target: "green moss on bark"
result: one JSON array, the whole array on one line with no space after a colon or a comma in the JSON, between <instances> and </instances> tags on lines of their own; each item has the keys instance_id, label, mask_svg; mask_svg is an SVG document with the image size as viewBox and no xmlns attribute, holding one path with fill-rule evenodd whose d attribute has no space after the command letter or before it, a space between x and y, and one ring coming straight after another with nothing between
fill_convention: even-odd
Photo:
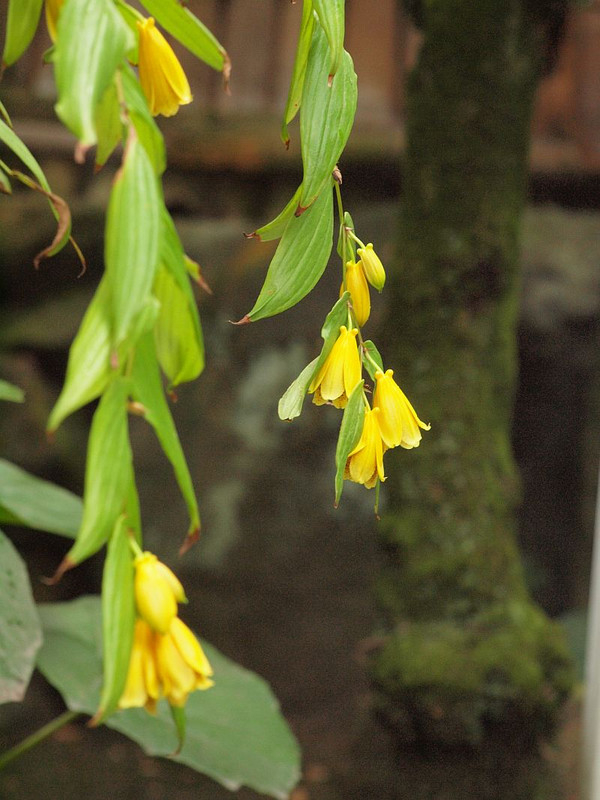
<instances>
[{"instance_id":1,"label":"green moss on bark","mask_svg":"<svg viewBox=\"0 0 600 800\"><path fill-rule=\"evenodd\" d=\"M519 500L519 486L510 446L510 427L516 375L516 320L519 284L519 234L525 195L530 116L543 47L543 28L528 4L514 0L430 0L422 4L424 40L418 64L410 78L407 93L407 140L399 270L391 276L390 363L422 418L433 423L419 449L407 453L393 451L386 456L391 511L381 524L381 541L387 558L378 586L389 635L372 668L386 715L402 732L447 741L478 741L491 721L518 723L518 736L527 740L548 727L571 682L570 661L559 631L531 602L526 591L515 535L515 508Z\"/></svg>"}]
</instances>

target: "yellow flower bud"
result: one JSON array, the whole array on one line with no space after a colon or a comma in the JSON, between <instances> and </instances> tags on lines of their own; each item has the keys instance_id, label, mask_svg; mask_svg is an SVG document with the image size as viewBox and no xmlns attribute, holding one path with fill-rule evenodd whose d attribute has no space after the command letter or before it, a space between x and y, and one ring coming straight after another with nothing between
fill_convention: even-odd
<instances>
[{"instance_id":1,"label":"yellow flower bud","mask_svg":"<svg viewBox=\"0 0 600 800\"><path fill-rule=\"evenodd\" d=\"M337 408L344 408L351 393L360 380L361 372L361 364L356 341L358 330L354 329L348 331L345 326L341 326L339 336L323 364L309 386L309 394L314 392L313 403L320 405L330 402Z\"/></svg>"},{"instance_id":2,"label":"yellow flower bud","mask_svg":"<svg viewBox=\"0 0 600 800\"><path fill-rule=\"evenodd\" d=\"M161 32L156 28L154 19L150 17L141 22L137 22L139 33L139 61L138 65L140 84L149 104L152 115L172 116L176 114L180 105L189 104L192 100L191 90L185 73L173 50Z\"/></svg>"},{"instance_id":3,"label":"yellow flower bud","mask_svg":"<svg viewBox=\"0 0 600 800\"><path fill-rule=\"evenodd\" d=\"M430 430L430 425L424 423L420 420L411 404L393 378L393 371L389 369L384 373L378 370L375 375L377 384L372 402L380 408L379 424L383 440L388 449L399 445L406 449L410 449L418 446L422 437L419 427L425 430Z\"/></svg>"},{"instance_id":4,"label":"yellow flower bud","mask_svg":"<svg viewBox=\"0 0 600 800\"><path fill-rule=\"evenodd\" d=\"M153 714L160 694L156 658L156 635L144 620L138 619L135 624L134 637L125 689L119 701L119 708L144 707Z\"/></svg>"},{"instance_id":5,"label":"yellow flower bud","mask_svg":"<svg viewBox=\"0 0 600 800\"><path fill-rule=\"evenodd\" d=\"M55 43L57 34L57 27L58 17L64 0L45 0L45 12L47 28L51 39Z\"/></svg>"},{"instance_id":6,"label":"yellow flower bud","mask_svg":"<svg viewBox=\"0 0 600 800\"><path fill-rule=\"evenodd\" d=\"M177 616L172 622L168 634L157 637L157 659L158 671L163 693L171 705L178 706L183 706L191 692L197 689L204 690L210 688L214 683L211 679L213 672L200 644L192 632Z\"/></svg>"},{"instance_id":7,"label":"yellow flower bud","mask_svg":"<svg viewBox=\"0 0 600 800\"><path fill-rule=\"evenodd\" d=\"M362 262L367 281L379 292L381 292L385 283L386 277L385 271L380 259L374 251L372 243L368 243L365 248L358 248L357 253Z\"/></svg>"},{"instance_id":8,"label":"yellow flower bud","mask_svg":"<svg viewBox=\"0 0 600 800\"><path fill-rule=\"evenodd\" d=\"M363 267L361 262L353 262L351 261L346 263L346 288L350 292L352 305L357 324L361 327L366 323L370 315L371 304L369 290ZM344 288L343 282L340 291L340 296L343 294Z\"/></svg>"},{"instance_id":9,"label":"yellow flower bud","mask_svg":"<svg viewBox=\"0 0 600 800\"><path fill-rule=\"evenodd\" d=\"M135 597L138 614L152 629L161 633L166 633L177 613L177 602L186 602L185 594L182 585L172 571L153 554L146 551L134 560L135 573L134 584Z\"/></svg>"},{"instance_id":10,"label":"yellow flower bud","mask_svg":"<svg viewBox=\"0 0 600 800\"><path fill-rule=\"evenodd\" d=\"M375 484L378 477L381 481L385 481L383 458L384 447L379 426L379 408L365 409L363 428L357 445L349 454L345 468L344 478L362 484L367 488L372 488Z\"/></svg>"}]
</instances>

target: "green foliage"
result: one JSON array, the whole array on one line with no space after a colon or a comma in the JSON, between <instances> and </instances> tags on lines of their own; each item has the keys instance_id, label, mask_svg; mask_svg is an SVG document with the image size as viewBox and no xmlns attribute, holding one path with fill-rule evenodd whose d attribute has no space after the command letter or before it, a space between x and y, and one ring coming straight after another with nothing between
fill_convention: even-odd
<instances>
[{"instance_id":1,"label":"green foliage","mask_svg":"<svg viewBox=\"0 0 600 800\"><path fill-rule=\"evenodd\" d=\"M38 25L43 2L43 0L9 0L6 24L4 47L2 58L3 66L10 66L18 60L28 47L32 40Z\"/></svg>"},{"instance_id":2,"label":"green foliage","mask_svg":"<svg viewBox=\"0 0 600 800\"><path fill-rule=\"evenodd\" d=\"M336 73L340 65L343 55L343 50L345 27L345 4L344 0L313 0L314 4L314 8L328 41L330 53L330 57L329 78L333 77Z\"/></svg>"},{"instance_id":3,"label":"green foliage","mask_svg":"<svg viewBox=\"0 0 600 800\"><path fill-rule=\"evenodd\" d=\"M23 391L18 387L4 380L0 380L0 400L19 403L24 402L25 396Z\"/></svg>"},{"instance_id":4,"label":"green foliage","mask_svg":"<svg viewBox=\"0 0 600 800\"><path fill-rule=\"evenodd\" d=\"M150 754L166 756L207 774L233 791L243 785L277 798L286 798L299 778L299 755L296 742L281 717L277 703L265 681L230 661L213 648L202 643L219 679L214 687L205 692L197 692L190 696L187 706L187 738L182 750L174 755L177 744L170 713L165 704L160 704L155 718L141 709L121 711L108 719L106 724L134 739ZM73 602L40 606L40 612L44 634L44 644L38 656L37 665L46 678L62 693L70 709L90 714L96 710L102 681L102 629L99 598L85 597Z\"/></svg>"},{"instance_id":5,"label":"green foliage","mask_svg":"<svg viewBox=\"0 0 600 800\"><path fill-rule=\"evenodd\" d=\"M345 467L349 454L357 444L362 431L365 413L363 394L364 381L360 381L354 389L348 400L343 416L336 448L335 502L336 508L339 503L343 489Z\"/></svg>"},{"instance_id":6,"label":"green foliage","mask_svg":"<svg viewBox=\"0 0 600 800\"><path fill-rule=\"evenodd\" d=\"M285 145L289 146L290 138L287 127L297 114L301 106L306 70L315 22L315 18L313 13L312 0L304 0L302 16L292 75L281 128L281 138Z\"/></svg>"}]
</instances>

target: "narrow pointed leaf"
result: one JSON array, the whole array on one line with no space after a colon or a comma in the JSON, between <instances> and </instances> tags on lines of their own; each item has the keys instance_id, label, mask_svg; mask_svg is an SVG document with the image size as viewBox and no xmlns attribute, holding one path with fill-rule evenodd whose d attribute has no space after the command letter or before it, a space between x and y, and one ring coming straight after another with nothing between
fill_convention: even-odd
<instances>
[{"instance_id":1,"label":"narrow pointed leaf","mask_svg":"<svg viewBox=\"0 0 600 800\"><path fill-rule=\"evenodd\" d=\"M349 237L345 237L344 228L349 228L354 234L355 230L353 220L349 212L345 212L343 225L340 225L340 231L338 241L337 251L339 256L346 261L351 260L356 260L356 243ZM344 237L346 239L345 246L346 244L345 256L343 247Z\"/></svg>"},{"instance_id":2,"label":"narrow pointed leaf","mask_svg":"<svg viewBox=\"0 0 600 800\"><path fill-rule=\"evenodd\" d=\"M97 142L95 122L97 106L133 40L131 32L111 0L70 0L62 7L58 22L58 34L53 57L58 95L56 113L83 145L88 146Z\"/></svg>"},{"instance_id":3,"label":"narrow pointed leaf","mask_svg":"<svg viewBox=\"0 0 600 800\"><path fill-rule=\"evenodd\" d=\"M151 16L155 17L158 22L184 46L195 55L217 71L224 71L229 62L227 54L225 50L215 37L203 23L177 0L141 0L141 3Z\"/></svg>"},{"instance_id":4,"label":"narrow pointed leaf","mask_svg":"<svg viewBox=\"0 0 600 800\"><path fill-rule=\"evenodd\" d=\"M303 209L309 207L327 184L332 172L347 142L355 116L357 99L357 82L351 57L345 50L339 67L329 86L328 79L330 62L328 41L320 25L315 25L305 80L300 118L300 125L304 171L303 188L300 205Z\"/></svg>"},{"instance_id":5,"label":"narrow pointed leaf","mask_svg":"<svg viewBox=\"0 0 600 800\"><path fill-rule=\"evenodd\" d=\"M345 466L350 453L357 444L363 429L365 408L362 395L364 380L355 387L349 398L343 416L336 448L335 505L337 506L342 495Z\"/></svg>"},{"instance_id":6,"label":"narrow pointed leaf","mask_svg":"<svg viewBox=\"0 0 600 800\"><path fill-rule=\"evenodd\" d=\"M107 216L105 247L106 276L110 287L113 346L122 342L129 333L134 318L146 303L149 296L158 264L159 254L161 209L162 205L157 178L147 153L132 129L126 147L123 166L117 175L111 194Z\"/></svg>"},{"instance_id":7,"label":"narrow pointed leaf","mask_svg":"<svg viewBox=\"0 0 600 800\"><path fill-rule=\"evenodd\" d=\"M32 154L27 147L8 125L4 121L0 120L0 139L22 162L30 171L46 191L51 192L48 182L40 166Z\"/></svg>"},{"instance_id":8,"label":"narrow pointed leaf","mask_svg":"<svg viewBox=\"0 0 600 800\"><path fill-rule=\"evenodd\" d=\"M34 667L37 652L42 642L41 626L35 604L33 600L27 567L8 538L0 530L0 703L15 702L22 700Z\"/></svg>"},{"instance_id":9,"label":"narrow pointed leaf","mask_svg":"<svg viewBox=\"0 0 600 800\"><path fill-rule=\"evenodd\" d=\"M107 87L100 100L96 109L95 124L98 142L96 153L95 163L97 168L103 166L121 140L122 128L118 98L115 84L113 80Z\"/></svg>"},{"instance_id":10,"label":"narrow pointed leaf","mask_svg":"<svg viewBox=\"0 0 600 800\"><path fill-rule=\"evenodd\" d=\"M330 60L329 75L334 76L339 68L343 52L345 25L345 0L313 0L316 14L328 40L330 52Z\"/></svg>"},{"instance_id":11,"label":"narrow pointed leaf","mask_svg":"<svg viewBox=\"0 0 600 800\"><path fill-rule=\"evenodd\" d=\"M5 38L2 62L4 66L9 66L16 62L26 50L33 38L39 22L43 0L9 0L5 33Z\"/></svg>"},{"instance_id":12,"label":"narrow pointed leaf","mask_svg":"<svg viewBox=\"0 0 600 800\"><path fill-rule=\"evenodd\" d=\"M125 103L127 107L130 119L136 131L140 142L144 148L158 176L162 175L166 167L166 156L164 139L154 119L151 114L146 100L139 83L132 70L124 64L119 73L121 77Z\"/></svg>"},{"instance_id":13,"label":"narrow pointed leaf","mask_svg":"<svg viewBox=\"0 0 600 800\"><path fill-rule=\"evenodd\" d=\"M0 400L20 403L24 402L25 396L23 390L16 386L4 380L0 379Z\"/></svg>"},{"instance_id":14,"label":"narrow pointed leaf","mask_svg":"<svg viewBox=\"0 0 600 800\"><path fill-rule=\"evenodd\" d=\"M314 24L313 4L311 0L304 0L303 5L302 16L292 75L282 123L281 138L287 148L290 138L287 127L299 111L301 104L307 63L312 39Z\"/></svg>"},{"instance_id":15,"label":"narrow pointed leaf","mask_svg":"<svg viewBox=\"0 0 600 800\"><path fill-rule=\"evenodd\" d=\"M185 708L187 724L186 742L181 751L173 755L178 743L170 710L164 701L159 703L155 717L140 709L123 710L107 719L106 724L133 739L149 754L169 757L211 777L233 791L244 785L280 800L287 799L300 776L300 762L298 746L279 710L279 705L264 680L234 663L208 644L201 642L215 672L215 686L207 691L191 693ZM102 675L102 631L99 597L83 597L69 603L43 604L39 608L45 641L38 655L37 666L49 682L60 691L71 710L92 714L97 707Z\"/></svg>"},{"instance_id":16,"label":"narrow pointed leaf","mask_svg":"<svg viewBox=\"0 0 600 800\"><path fill-rule=\"evenodd\" d=\"M256 238L260 241L270 241L281 237L284 233L297 208L300 197L302 186L300 185L290 200L283 209L273 220L247 236L247 238Z\"/></svg>"},{"instance_id":17,"label":"narrow pointed leaf","mask_svg":"<svg viewBox=\"0 0 600 800\"><path fill-rule=\"evenodd\" d=\"M382 358L376 346L371 340L364 341L364 346L369 355L376 363L379 370L383 372L383 363ZM368 359L364 359L364 364L371 378L375 381L375 375L376 369Z\"/></svg>"},{"instance_id":18,"label":"narrow pointed leaf","mask_svg":"<svg viewBox=\"0 0 600 800\"><path fill-rule=\"evenodd\" d=\"M0 193L6 194L8 195L12 194L12 187L8 175L6 171L0 167Z\"/></svg>"},{"instance_id":19,"label":"narrow pointed leaf","mask_svg":"<svg viewBox=\"0 0 600 800\"><path fill-rule=\"evenodd\" d=\"M190 519L190 532L196 531L201 527L196 497L191 477L172 416L166 401L161 381L153 339L151 333L139 341L136 351L132 377L132 395L146 409L145 418L154 428L165 454L171 463L179 486L187 506Z\"/></svg>"},{"instance_id":20,"label":"narrow pointed leaf","mask_svg":"<svg viewBox=\"0 0 600 800\"><path fill-rule=\"evenodd\" d=\"M132 456L129 440L126 402L130 385L128 380L118 377L108 388L102 397L93 418L88 446L85 477L83 517L75 542L65 558L69 566L76 564L93 554L108 540L117 519L124 509L128 492Z\"/></svg>"},{"instance_id":21,"label":"narrow pointed leaf","mask_svg":"<svg viewBox=\"0 0 600 800\"><path fill-rule=\"evenodd\" d=\"M293 217L289 222L281 239L269 267L265 281L255 304L248 315L252 322L278 314L296 304L308 294L319 280L327 264L332 248L333 224L333 200L329 185L324 190L312 208L300 217Z\"/></svg>"},{"instance_id":22,"label":"narrow pointed leaf","mask_svg":"<svg viewBox=\"0 0 600 800\"><path fill-rule=\"evenodd\" d=\"M133 558L129 542L127 518L124 513L118 519L108 543L106 560L104 566L102 584L103 672L103 686L98 709L94 721L97 725L115 711L125 687L133 639L135 615Z\"/></svg>"},{"instance_id":23,"label":"narrow pointed leaf","mask_svg":"<svg viewBox=\"0 0 600 800\"><path fill-rule=\"evenodd\" d=\"M82 503L79 497L63 488L32 475L4 459L0 459L0 519L14 524L74 538L81 524L82 512Z\"/></svg>"}]
</instances>

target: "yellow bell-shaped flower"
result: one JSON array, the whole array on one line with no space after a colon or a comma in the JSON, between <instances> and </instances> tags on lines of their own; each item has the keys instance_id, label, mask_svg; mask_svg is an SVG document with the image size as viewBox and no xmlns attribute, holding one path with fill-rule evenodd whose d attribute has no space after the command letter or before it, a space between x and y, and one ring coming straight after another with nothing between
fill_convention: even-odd
<instances>
[{"instance_id":1,"label":"yellow bell-shaped flower","mask_svg":"<svg viewBox=\"0 0 600 800\"><path fill-rule=\"evenodd\" d=\"M370 315L371 306L369 289L361 261L356 262L350 261L346 263L346 289L350 292L352 305L357 324L361 327L366 323ZM340 296L343 294L344 288L343 282L340 289Z\"/></svg>"},{"instance_id":2,"label":"yellow bell-shaped flower","mask_svg":"<svg viewBox=\"0 0 600 800\"><path fill-rule=\"evenodd\" d=\"M180 707L184 705L189 694L197 689L204 690L210 688L214 683L211 679L213 672L209 662L204 653L200 644L192 632L177 616L172 622L168 634L157 636L157 660L158 672L163 694L171 705Z\"/></svg>"},{"instance_id":3,"label":"yellow bell-shaped flower","mask_svg":"<svg viewBox=\"0 0 600 800\"><path fill-rule=\"evenodd\" d=\"M153 714L160 694L156 657L156 636L147 623L141 619L136 619L133 644L130 658L127 678L124 691L119 701L119 708L144 707Z\"/></svg>"},{"instance_id":4,"label":"yellow bell-shaped flower","mask_svg":"<svg viewBox=\"0 0 600 800\"><path fill-rule=\"evenodd\" d=\"M371 285L379 292L381 292L385 283L386 277L385 271L381 261L375 252L372 243L368 243L365 248L358 248L357 253L362 262L366 278Z\"/></svg>"},{"instance_id":5,"label":"yellow bell-shaped flower","mask_svg":"<svg viewBox=\"0 0 600 800\"><path fill-rule=\"evenodd\" d=\"M362 484L367 488L372 488L378 480L385 481L383 461L384 446L379 426L379 408L365 409L362 433L356 446L349 454L345 468L344 478Z\"/></svg>"},{"instance_id":6,"label":"yellow bell-shaped flower","mask_svg":"<svg viewBox=\"0 0 600 800\"><path fill-rule=\"evenodd\" d=\"M345 326L340 326L340 334L328 356L309 386L309 393L314 393L313 402L319 406L329 402L337 408L344 408L351 393L360 380L361 372L361 364L356 341L358 330L354 328L349 332Z\"/></svg>"},{"instance_id":7,"label":"yellow bell-shaped flower","mask_svg":"<svg viewBox=\"0 0 600 800\"><path fill-rule=\"evenodd\" d=\"M137 23L139 34L139 59L138 64L140 84L149 104L152 115L172 116L176 114L180 105L189 104L192 100L191 90L185 73L173 50L161 32L156 28L154 19L150 17Z\"/></svg>"},{"instance_id":8,"label":"yellow bell-shaped flower","mask_svg":"<svg viewBox=\"0 0 600 800\"><path fill-rule=\"evenodd\" d=\"M379 425L384 443L389 449L399 445L408 450L418 446L422 437L420 429L429 430L430 426L419 419L413 407L393 378L393 371L389 369L384 373L378 370L375 375L376 385L373 402L380 410Z\"/></svg>"},{"instance_id":9,"label":"yellow bell-shaped flower","mask_svg":"<svg viewBox=\"0 0 600 800\"><path fill-rule=\"evenodd\" d=\"M56 41L58 17L64 0L45 0L45 12L47 28L51 39L54 43Z\"/></svg>"},{"instance_id":10,"label":"yellow bell-shaped flower","mask_svg":"<svg viewBox=\"0 0 600 800\"><path fill-rule=\"evenodd\" d=\"M134 583L134 589L136 605L139 616L154 630L164 634L169 630L171 623L177 612L177 603L186 602L186 598L182 585L172 571L153 554L146 551L135 558L134 563L135 572Z\"/></svg>"}]
</instances>

